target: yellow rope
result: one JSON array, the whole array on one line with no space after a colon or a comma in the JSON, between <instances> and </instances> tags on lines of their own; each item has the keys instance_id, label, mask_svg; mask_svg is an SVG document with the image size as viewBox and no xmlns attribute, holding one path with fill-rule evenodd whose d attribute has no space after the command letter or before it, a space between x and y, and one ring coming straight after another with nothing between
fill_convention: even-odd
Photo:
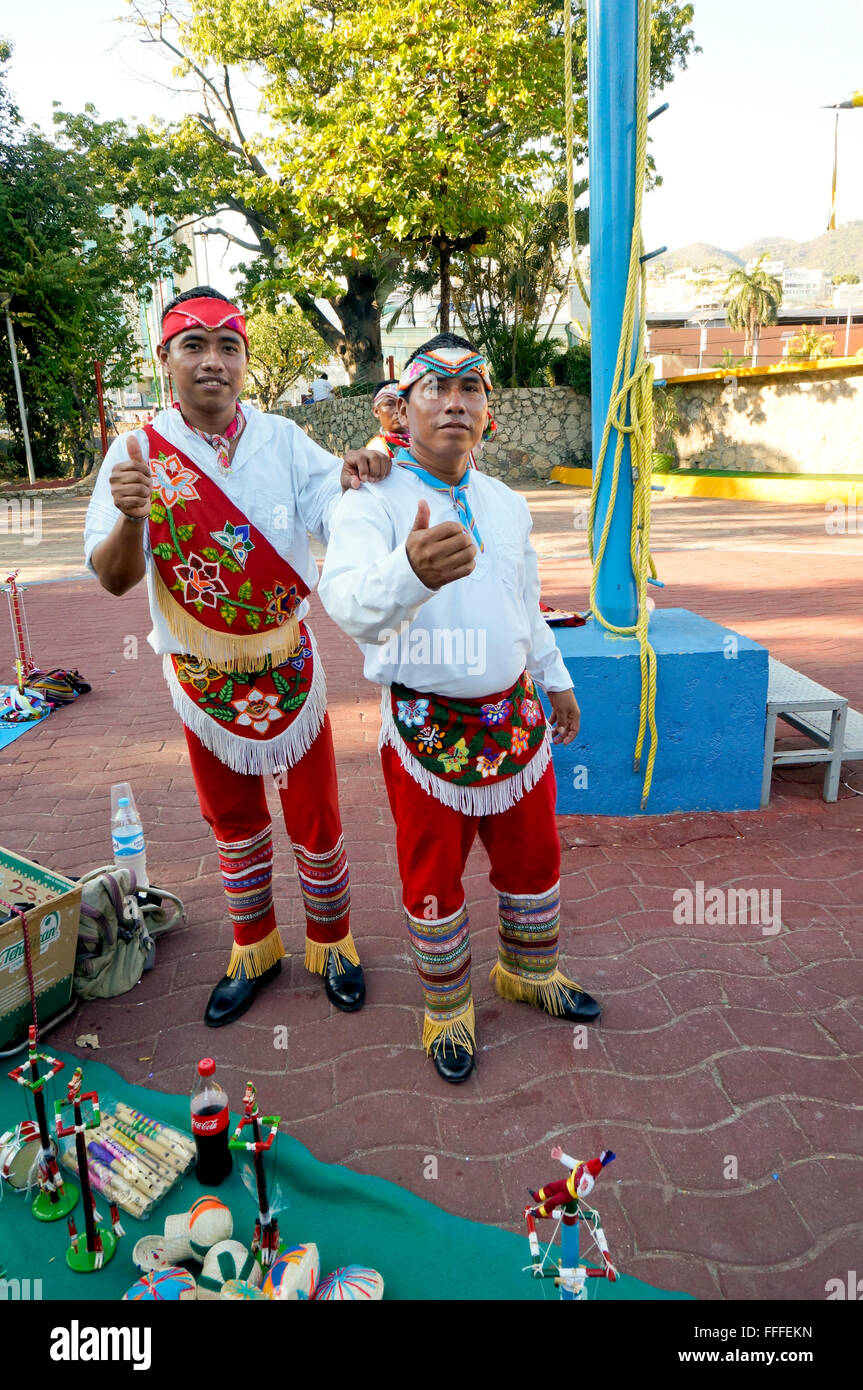
<instances>
[{"instance_id":1,"label":"yellow rope","mask_svg":"<svg viewBox=\"0 0 863 1390\"><path fill-rule=\"evenodd\" d=\"M637 636L640 652L641 690L639 727L634 756L634 770L639 771L646 732L651 734L641 798L641 809L646 807L652 780L658 738L655 717L656 689L656 655L648 639L647 579L656 572L649 552L653 433L653 368L644 355L646 300L646 277L642 259L641 214L645 176L647 137L647 111L650 77L651 0L642 0L639 7L636 118L635 203L627 287L619 345L607 416L593 475L588 531L589 550L593 564L590 598L594 617L609 631L622 636ZM598 608L597 580L607 541L617 493L625 435L630 435L633 476L633 502L630 556L638 594L638 614L635 626L619 627L607 621ZM594 548L594 532L597 501L612 426L617 432L610 492L599 546ZM636 295L639 303L636 335Z\"/></svg>"},{"instance_id":2,"label":"yellow rope","mask_svg":"<svg viewBox=\"0 0 863 1390\"><path fill-rule=\"evenodd\" d=\"M570 284L575 283L578 287L585 305L589 308L590 300L577 261L578 249L575 226L573 149L574 141L573 116L572 57L572 13L571 0L565 0L564 7L565 99L566 137L566 164L568 231L571 255Z\"/></svg>"}]
</instances>

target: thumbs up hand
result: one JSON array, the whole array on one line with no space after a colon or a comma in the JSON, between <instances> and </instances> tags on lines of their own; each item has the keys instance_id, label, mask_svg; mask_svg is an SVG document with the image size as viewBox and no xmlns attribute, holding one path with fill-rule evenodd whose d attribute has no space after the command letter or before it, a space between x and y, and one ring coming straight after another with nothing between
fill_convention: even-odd
<instances>
[{"instance_id":1,"label":"thumbs up hand","mask_svg":"<svg viewBox=\"0 0 863 1390\"><path fill-rule=\"evenodd\" d=\"M411 567L427 588L436 589L466 576L475 568L476 547L462 526L457 522L446 522L430 528L430 509L427 499L421 498L418 503L417 513L406 543L406 551Z\"/></svg>"},{"instance_id":2,"label":"thumbs up hand","mask_svg":"<svg viewBox=\"0 0 863 1390\"><path fill-rule=\"evenodd\" d=\"M134 433L130 433L126 442L128 458L115 463L110 476L110 486L114 505L128 520L145 521L150 513L152 486L149 464L144 460L139 441Z\"/></svg>"}]
</instances>

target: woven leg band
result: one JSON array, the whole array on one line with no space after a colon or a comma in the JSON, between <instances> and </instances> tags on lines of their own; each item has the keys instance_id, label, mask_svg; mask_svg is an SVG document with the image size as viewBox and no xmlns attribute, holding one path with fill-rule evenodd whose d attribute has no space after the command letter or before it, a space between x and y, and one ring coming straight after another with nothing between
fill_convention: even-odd
<instances>
[{"instance_id":1,"label":"woven leg band","mask_svg":"<svg viewBox=\"0 0 863 1390\"><path fill-rule=\"evenodd\" d=\"M567 1001L567 990L582 988L562 974L558 967L560 908L559 882L545 893L537 895L515 895L499 893L499 934L498 961L490 972L496 992L502 998L530 1003L554 1014L562 1013Z\"/></svg>"},{"instance_id":2,"label":"woven leg band","mask_svg":"<svg viewBox=\"0 0 863 1390\"><path fill-rule=\"evenodd\" d=\"M349 927L350 893L349 871L342 836L333 848L322 852L313 852L298 843L293 843L307 923L304 965L311 973L325 974L329 956L336 955L339 970L346 964L359 965L359 955Z\"/></svg>"},{"instance_id":3,"label":"woven leg band","mask_svg":"<svg viewBox=\"0 0 863 1390\"><path fill-rule=\"evenodd\" d=\"M439 1038L443 1039L442 1047L445 1054L448 1045L460 1044L473 1054L475 1050L475 1013L471 990L470 970L471 964L468 913L463 905L456 913L445 919L417 918L406 912L407 927L425 999L425 1013L422 1042L427 1054Z\"/></svg>"}]
</instances>

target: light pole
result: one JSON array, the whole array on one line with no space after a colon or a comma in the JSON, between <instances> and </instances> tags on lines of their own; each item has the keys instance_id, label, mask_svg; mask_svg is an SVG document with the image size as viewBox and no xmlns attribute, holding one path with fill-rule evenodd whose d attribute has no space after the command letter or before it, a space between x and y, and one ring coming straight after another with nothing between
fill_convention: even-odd
<instances>
[{"instance_id":1,"label":"light pole","mask_svg":"<svg viewBox=\"0 0 863 1390\"><path fill-rule=\"evenodd\" d=\"M10 313L11 293L0 294L0 308L5 312L7 333L9 344L26 457L29 480L33 485L36 481L25 406L19 370L13 326Z\"/></svg>"}]
</instances>

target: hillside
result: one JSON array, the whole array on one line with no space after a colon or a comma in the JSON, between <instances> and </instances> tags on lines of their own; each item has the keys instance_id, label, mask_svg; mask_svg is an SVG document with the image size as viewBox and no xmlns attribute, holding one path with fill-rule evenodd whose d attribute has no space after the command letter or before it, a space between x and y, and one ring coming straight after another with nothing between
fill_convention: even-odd
<instances>
[{"instance_id":1,"label":"hillside","mask_svg":"<svg viewBox=\"0 0 863 1390\"><path fill-rule=\"evenodd\" d=\"M694 242L676 251L667 252L656 259L656 263L669 271L679 270L685 267L700 269L710 266L717 266L730 271L741 266L743 262L737 254L712 244L700 242Z\"/></svg>"},{"instance_id":2,"label":"hillside","mask_svg":"<svg viewBox=\"0 0 863 1390\"><path fill-rule=\"evenodd\" d=\"M768 257L782 260L786 265L822 269L827 277L848 273L857 273L863 281L863 220L841 224L834 232L826 232L807 241L799 242L779 236L760 237L732 251L707 243L697 242L658 257L658 262L670 271L689 266L697 270L709 265L718 265L730 271L765 253Z\"/></svg>"}]
</instances>

